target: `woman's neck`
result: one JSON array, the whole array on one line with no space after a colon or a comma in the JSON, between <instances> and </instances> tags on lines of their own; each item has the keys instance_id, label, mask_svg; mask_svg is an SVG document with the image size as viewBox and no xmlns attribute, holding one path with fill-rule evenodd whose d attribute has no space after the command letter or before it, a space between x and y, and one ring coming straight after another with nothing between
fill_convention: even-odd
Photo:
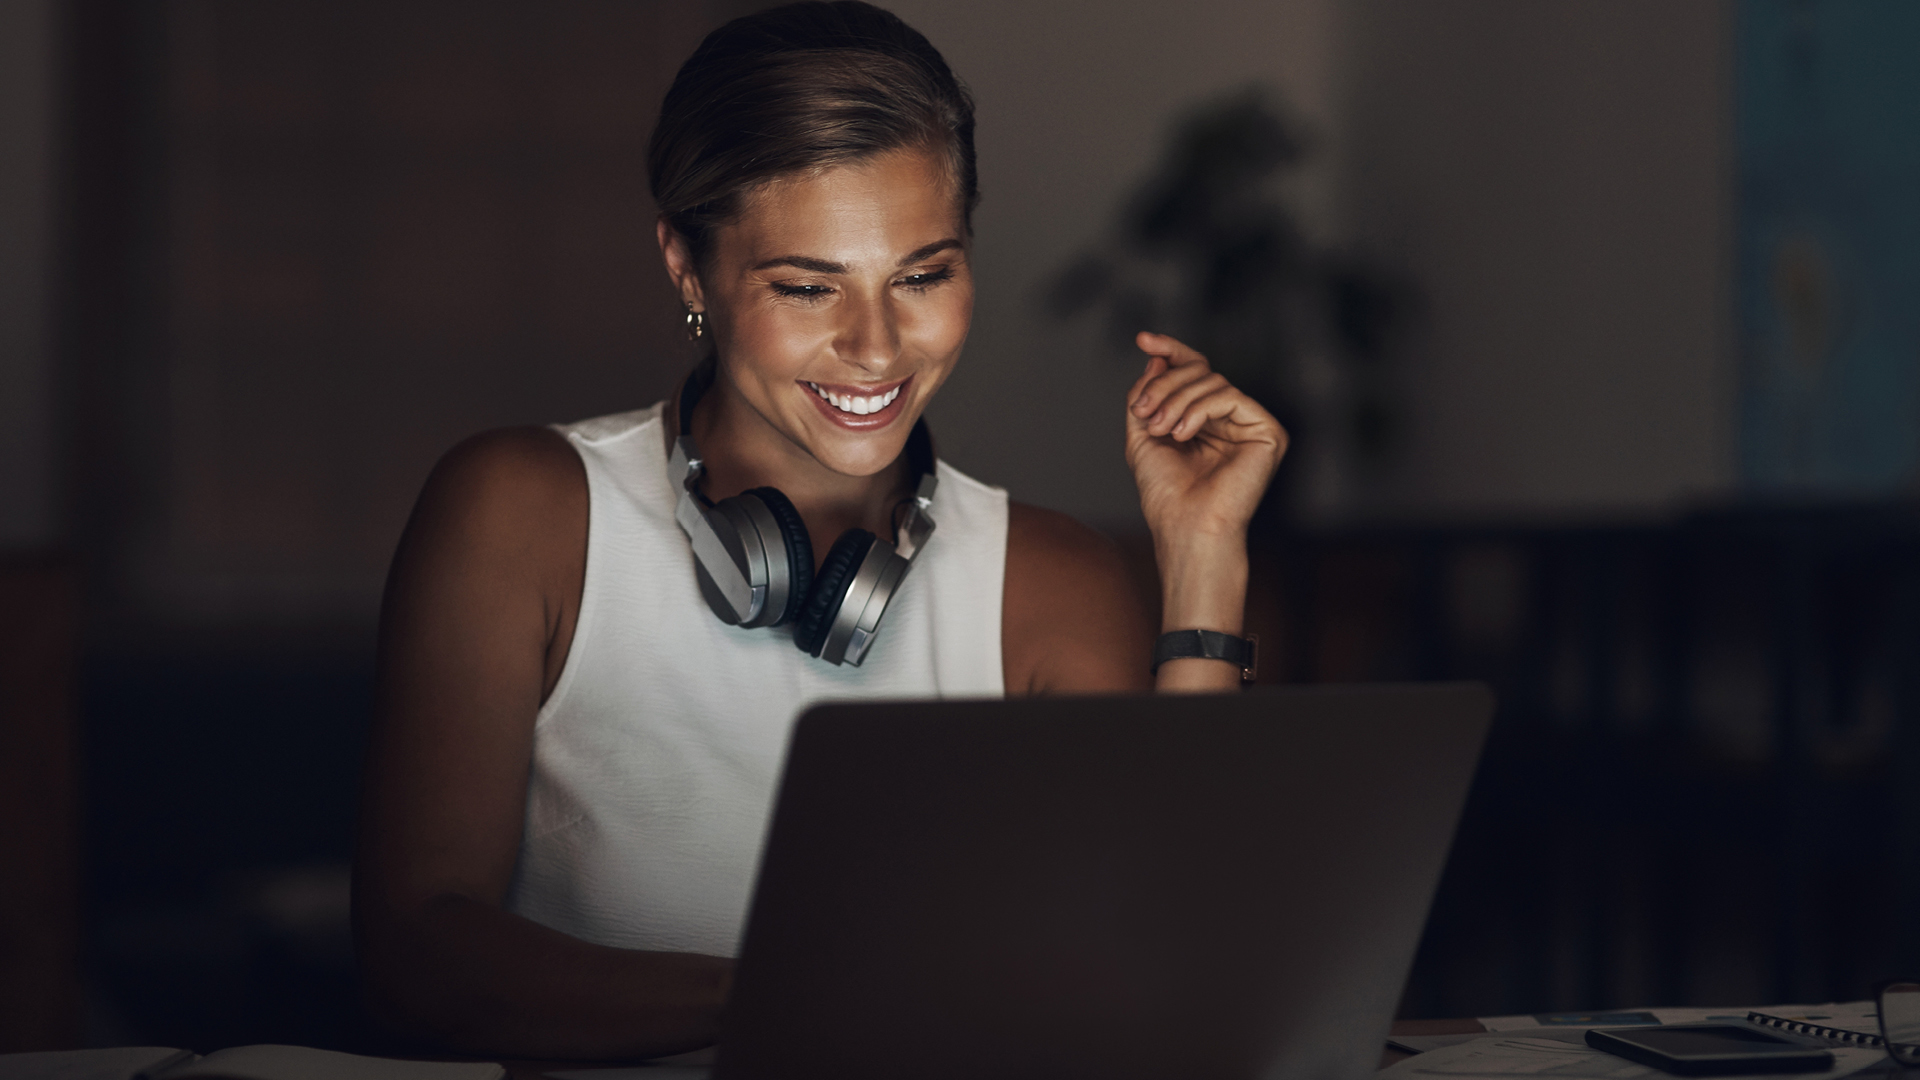
<instances>
[{"instance_id":1,"label":"woman's neck","mask_svg":"<svg viewBox=\"0 0 1920 1080\"><path fill-rule=\"evenodd\" d=\"M737 394L724 375L719 375L696 405L692 419L693 434L706 467L701 492L715 502L754 487L770 486L780 490L802 515L815 539L816 559L825 555L818 539L836 537L849 528L863 528L891 540L894 507L910 494L909 466L904 453L882 471L870 476L850 476L833 471L819 462L808 450L778 430ZM671 441L679 410L667 409Z\"/></svg>"}]
</instances>

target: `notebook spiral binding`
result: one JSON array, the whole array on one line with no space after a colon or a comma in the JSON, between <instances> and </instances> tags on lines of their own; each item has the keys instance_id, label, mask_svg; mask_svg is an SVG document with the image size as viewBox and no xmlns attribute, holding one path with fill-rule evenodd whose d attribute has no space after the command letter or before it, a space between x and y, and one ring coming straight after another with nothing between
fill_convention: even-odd
<instances>
[{"instance_id":1,"label":"notebook spiral binding","mask_svg":"<svg viewBox=\"0 0 1920 1080\"><path fill-rule=\"evenodd\" d=\"M1845 1045L1879 1048L1885 1043L1882 1037L1876 1034L1848 1030L1786 1019L1754 1011L1748 1013L1747 1018L1749 1022L1786 1031L1790 1033L1821 1038Z\"/></svg>"}]
</instances>

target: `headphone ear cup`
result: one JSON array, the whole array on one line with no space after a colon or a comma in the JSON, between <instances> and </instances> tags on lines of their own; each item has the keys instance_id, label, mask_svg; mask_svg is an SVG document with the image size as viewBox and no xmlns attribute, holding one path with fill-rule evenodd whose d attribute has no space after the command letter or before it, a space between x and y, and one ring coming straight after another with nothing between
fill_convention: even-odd
<instances>
[{"instance_id":1,"label":"headphone ear cup","mask_svg":"<svg viewBox=\"0 0 1920 1080\"><path fill-rule=\"evenodd\" d=\"M820 655L850 579L866 557L876 539L875 534L863 529L852 529L843 534L830 550L813 582L813 588L795 622L794 639L797 647L815 657Z\"/></svg>"},{"instance_id":2,"label":"headphone ear cup","mask_svg":"<svg viewBox=\"0 0 1920 1080\"><path fill-rule=\"evenodd\" d=\"M784 611L765 625L778 626L793 621L800 613L810 597L814 574L814 560L809 533L799 512L782 492L772 486L746 490L743 494L757 497L766 508L780 529L785 555L788 561L790 589Z\"/></svg>"}]
</instances>

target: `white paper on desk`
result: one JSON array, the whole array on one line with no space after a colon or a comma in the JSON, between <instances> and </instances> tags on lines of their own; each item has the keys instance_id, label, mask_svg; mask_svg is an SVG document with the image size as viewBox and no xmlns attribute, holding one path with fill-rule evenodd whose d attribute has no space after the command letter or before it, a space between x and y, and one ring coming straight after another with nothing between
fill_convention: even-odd
<instances>
[{"instance_id":1,"label":"white paper on desk","mask_svg":"<svg viewBox=\"0 0 1920 1080\"><path fill-rule=\"evenodd\" d=\"M1813 1005L1786 1005L1760 1006L1751 1010L1771 1017L1841 1030L1874 1035L1879 1035L1879 1023L1876 1002L1869 1000Z\"/></svg>"},{"instance_id":2,"label":"white paper on desk","mask_svg":"<svg viewBox=\"0 0 1920 1080\"><path fill-rule=\"evenodd\" d=\"M1390 1035L1387 1041L1390 1048L1402 1050L1409 1053L1423 1053L1480 1039L1513 1037L1511 1035L1481 1032L1426 1036L1400 1036ZM1584 1045L1585 1029L1552 1028L1542 1027L1525 1033L1525 1037L1569 1042Z\"/></svg>"},{"instance_id":3,"label":"white paper on desk","mask_svg":"<svg viewBox=\"0 0 1920 1080\"><path fill-rule=\"evenodd\" d=\"M1378 1072L1381 1080L1418 1080L1425 1077L1445 1077L1454 1080L1516 1076L1540 1076L1574 1080L1636 1080L1667 1075L1658 1070L1591 1048L1559 1040L1515 1037L1481 1039L1420 1054ZM1795 1074L1807 1080L1833 1080L1862 1070L1886 1059L1882 1051L1844 1046L1833 1050L1836 1065L1827 1071ZM1720 1080L1779 1080L1779 1073L1760 1077L1729 1077Z\"/></svg>"},{"instance_id":4,"label":"white paper on desk","mask_svg":"<svg viewBox=\"0 0 1920 1080\"><path fill-rule=\"evenodd\" d=\"M1489 1032L1504 1032L1534 1029L1542 1027L1532 1015L1513 1015L1509 1016L1477 1017L1478 1022Z\"/></svg>"}]
</instances>

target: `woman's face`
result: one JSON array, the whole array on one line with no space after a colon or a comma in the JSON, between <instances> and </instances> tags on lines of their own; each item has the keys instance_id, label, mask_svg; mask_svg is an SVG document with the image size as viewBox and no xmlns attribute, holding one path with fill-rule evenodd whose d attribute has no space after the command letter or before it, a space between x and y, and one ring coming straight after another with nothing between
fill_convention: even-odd
<instances>
[{"instance_id":1,"label":"woman's face","mask_svg":"<svg viewBox=\"0 0 1920 1080\"><path fill-rule=\"evenodd\" d=\"M873 476L899 457L910 429L954 367L968 333L974 297L964 225L944 162L934 151L902 150L804 178L780 181L748 196L738 221L717 231L706 272L692 276L669 244L668 261L687 299L706 311L725 378L766 425L831 471L848 476Z\"/></svg>"}]
</instances>

